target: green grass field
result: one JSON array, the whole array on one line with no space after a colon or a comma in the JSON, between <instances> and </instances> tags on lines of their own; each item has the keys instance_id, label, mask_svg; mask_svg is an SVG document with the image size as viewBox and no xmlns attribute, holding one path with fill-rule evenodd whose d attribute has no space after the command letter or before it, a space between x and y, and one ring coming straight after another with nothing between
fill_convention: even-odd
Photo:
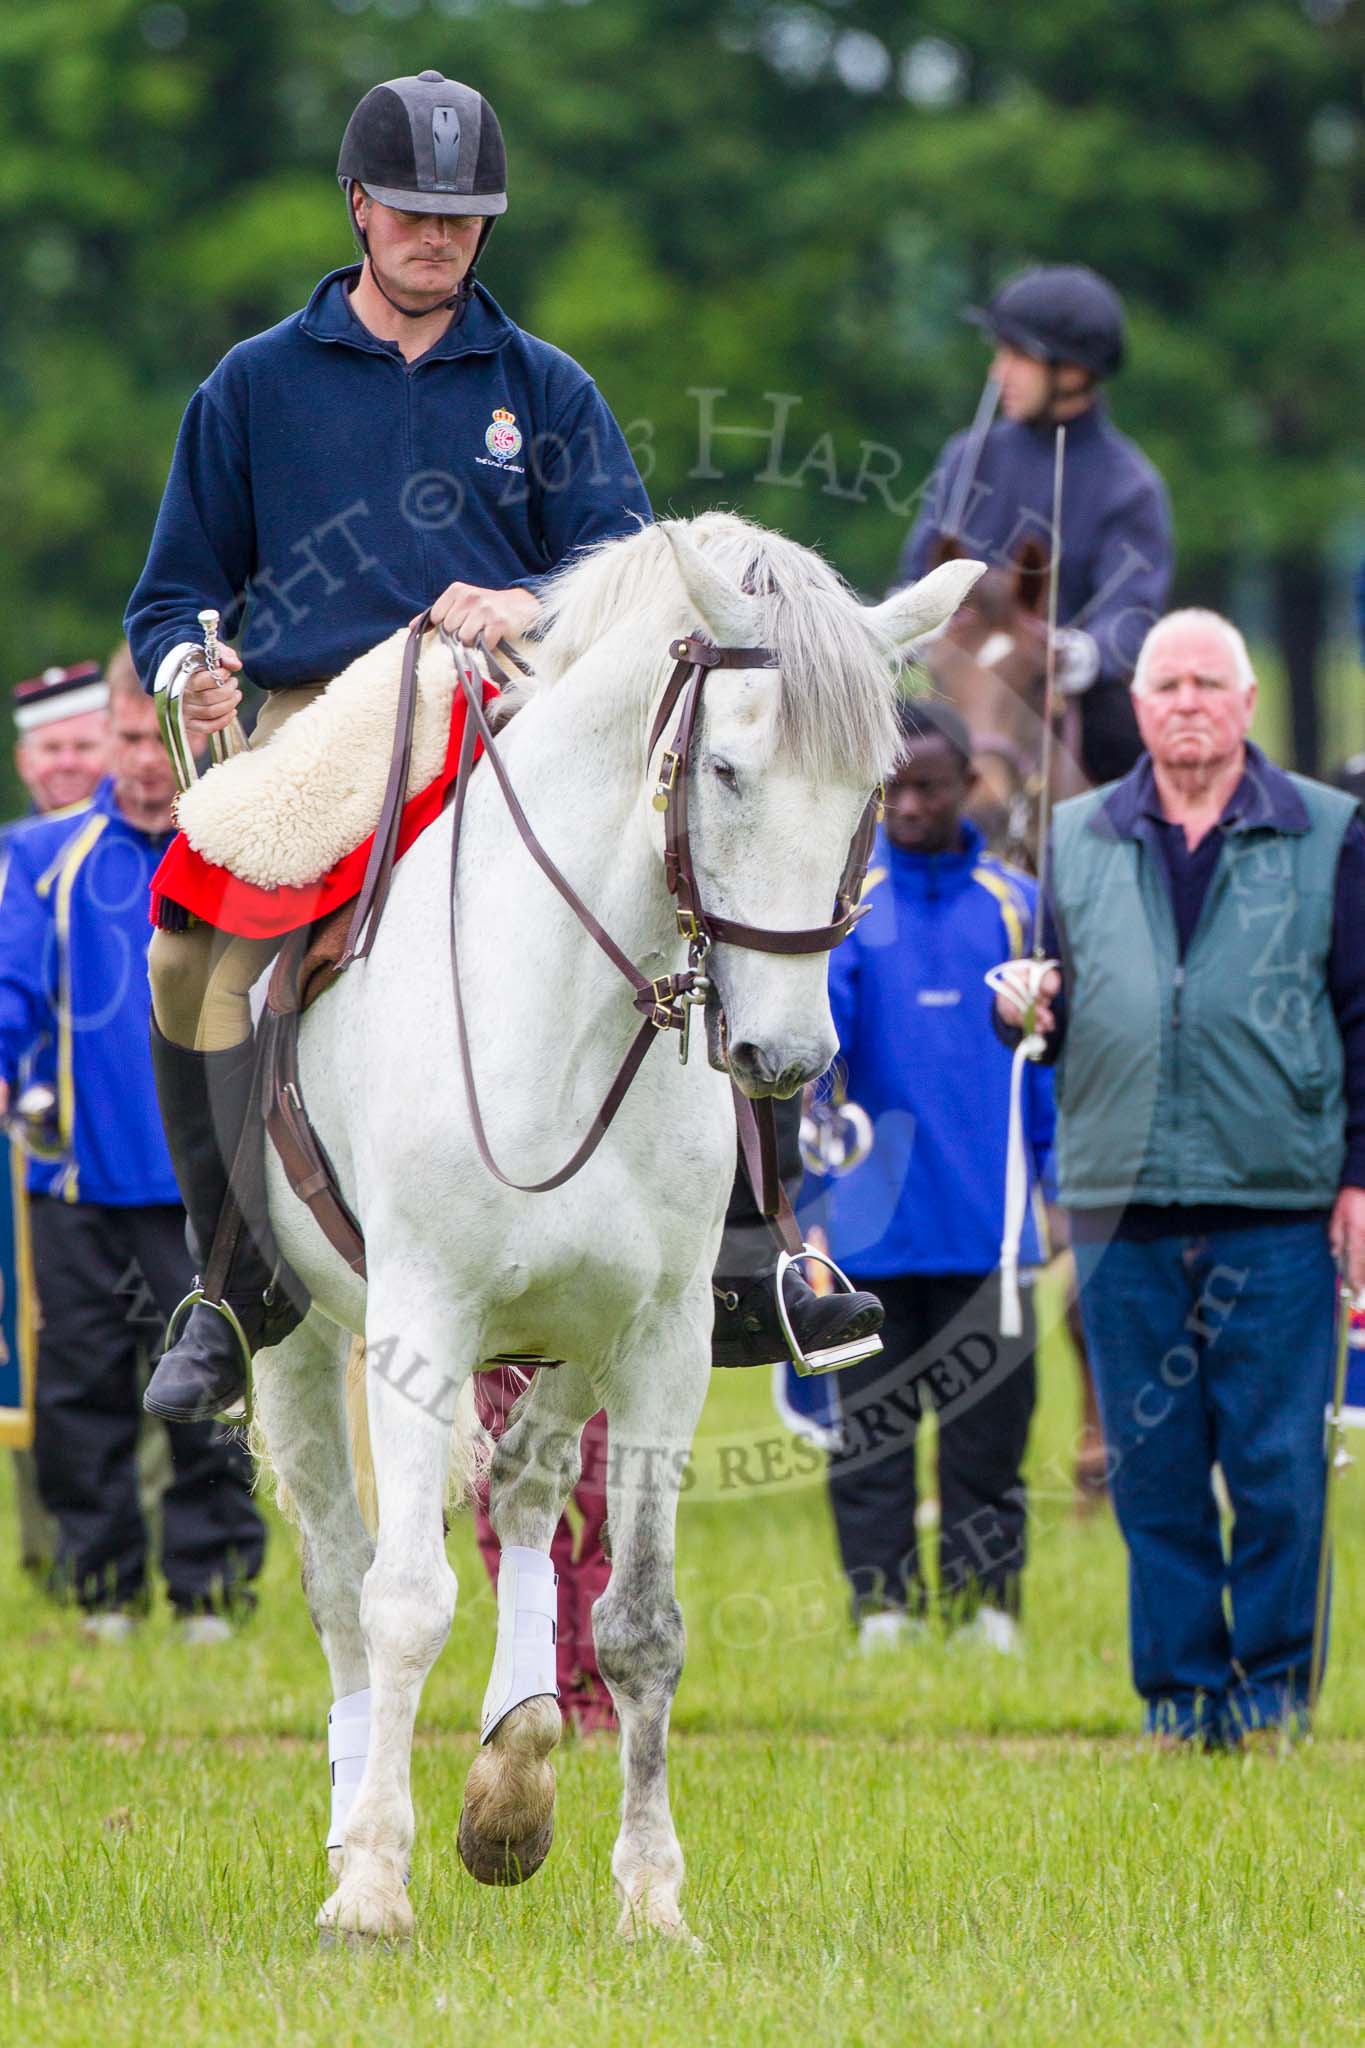
<instances>
[{"instance_id":1,"label":"green grass field","mask_svg":"<svg viewBox=\"0 0 1365 2048\"><path fill-rule=\"evenodd\" d=\"M518 1893L481 1891L461 1870L453 1843L491 1647L492 1602L465 1521L451 1539L462 1592L455 1628L426 1692L415 1772L419 1825L412 1884L419 1936L407 1954L318 1953L311 1922L325 1890L327 1680L299 1595L291 1533L276 1529L261 1614L231 1646L188 1653L157 1618L133 1647L96 1649L6 1568L0 1609L0 2040L7 2044L404 2044L775 2044L1225 2043L1352 2041L1365 2033L1365 1548L1359 1478L1345 1486L1335 1651L1316 1740L1287 1760L1169 1757L1142 1750L1127 1682L1122 1558L1112 1523L1071 1518L1067 1467L1075 1401L1069 1354L1050 1343L1031 1459L1035 1488L1026 1657L935 1643L869 1664L851 1656L823 1492L816 1483L716 1488L684 1505L679 1576L690 1641L671 1743L674 1808L689 1870L684 1902L704 1953L618 1946L608 1862L619 1795L614 1744L569 1745L561 1753L558 1839L543 1873ZM775 1430L759 1376L717 1378L703 1427L703 1457L747 1443L752 1474ZM6 1458L0 1515L7 1551L12 1520Z\"/></svg>"}]
</instances>

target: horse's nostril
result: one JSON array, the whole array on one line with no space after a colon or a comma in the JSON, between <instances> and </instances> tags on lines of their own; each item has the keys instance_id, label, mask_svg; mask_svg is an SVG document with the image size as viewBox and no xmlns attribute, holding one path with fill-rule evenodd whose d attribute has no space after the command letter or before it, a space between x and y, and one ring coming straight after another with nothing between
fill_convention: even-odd
<instances>
[{"instance_id":1,"label":"horse's nostril","mask_svg":"<svg viewBox=\"0 0 1365 2048\"><path fill-rule=\"evenodd\" d=\"M742 1076L756 1083L770 1085L774 1078L774 1069L767 1055L762 1048L749 1041L741 1041L730 1047L730 1064Z\"/></svg>"}]
</instances>

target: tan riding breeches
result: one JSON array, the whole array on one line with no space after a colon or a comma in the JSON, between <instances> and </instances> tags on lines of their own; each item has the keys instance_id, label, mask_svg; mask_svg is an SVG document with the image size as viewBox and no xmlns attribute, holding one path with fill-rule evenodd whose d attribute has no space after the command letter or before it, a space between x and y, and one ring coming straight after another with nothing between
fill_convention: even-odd
<instances>
[{"instance_id":1,"label":"tan riding breeches","mask_svg":"<svg viewBox=\"0 0 1365 2048\"><path fill-rule=\"evenodd\" d=\"M150 942L148 960L152 1005L157 1025L165 1037L186 1048L207 1052L226 1050L244 1041L252 1031L249 992L281 946L282 939L244 939L197 922L189 931L177 933L156 930ZM289 718L312 702L327 685L320 682L272 692L262 707L250 743L254 747L267 741Z\"/></svg>"}]
</instances>

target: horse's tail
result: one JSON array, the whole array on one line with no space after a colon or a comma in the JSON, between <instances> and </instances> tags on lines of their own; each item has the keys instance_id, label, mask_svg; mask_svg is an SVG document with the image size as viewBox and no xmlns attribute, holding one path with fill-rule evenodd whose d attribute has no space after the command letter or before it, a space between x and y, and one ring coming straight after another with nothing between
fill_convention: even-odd
<instances>
[{"instance_id":1,"label":"horse's tail","mask_svg":"<svg viewBox=\"0 0 1365 2048\"><path fill-rule=\"evenodd\" d=\"M456 1400L447 1489L447 1509L456 1510L473 1505L491 1464L493 1439L478 1417L475 1402L475 1376L470 1373ZM346 1369L345 1394L353 1480L362 1518L372 1537L378 1534L377 1496L366 1401L366 1352L363 1338L353 1338Z\"/></svg>"}]
</instances>

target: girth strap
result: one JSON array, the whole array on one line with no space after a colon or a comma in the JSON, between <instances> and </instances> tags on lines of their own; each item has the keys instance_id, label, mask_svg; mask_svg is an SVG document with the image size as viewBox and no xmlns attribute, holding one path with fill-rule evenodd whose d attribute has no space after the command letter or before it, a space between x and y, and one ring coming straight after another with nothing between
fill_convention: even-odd
<instances>
[{"instance_id":1,"label":"girth strap","mask_svg":"<svg viewBox=\"0 0 1365 2048\"><path fill-rule=\"evenodd\" d=\"M327 1241L359 1277L366 1278L365 1244L362 1229L342 1195L334 1170L309 1117L301 1091L298 1058L299 1011L280 1012L268 1007L258 1027L261 1039L266 1127L294 1193L307 1205Z\"/></svg>"}]
</instances>

